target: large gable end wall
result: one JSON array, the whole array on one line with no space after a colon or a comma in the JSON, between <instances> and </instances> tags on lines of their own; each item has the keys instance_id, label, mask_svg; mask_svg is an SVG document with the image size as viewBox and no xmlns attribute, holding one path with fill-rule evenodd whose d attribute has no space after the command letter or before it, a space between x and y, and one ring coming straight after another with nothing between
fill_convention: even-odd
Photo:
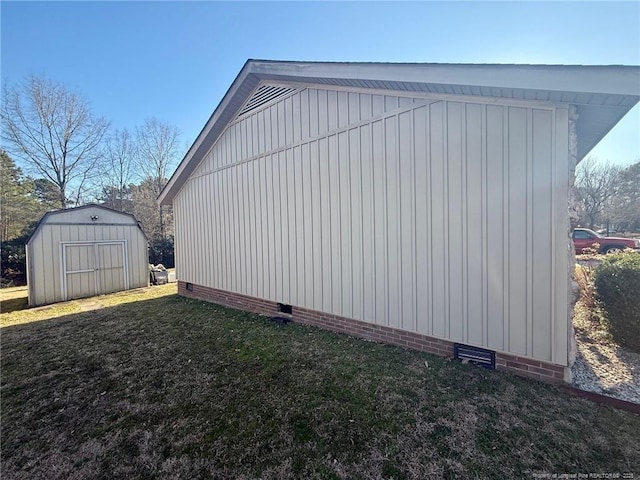
<instances>
[{"instance_id":1,"label":"large gable end wall","mask_svg":"<svg viewBox=\"0 0 640 480\"><path fill-rule=\"evenodd\" d=\"M197 168L191 178L208 174L235 163L244 161L254 157L269 154L312 138L398 110L409 108L413 105L432 102L421 98L354 91L308 87L300 89L285 86L261 85L243 106L235 120L231 122ZM274 93L272 98L258 107L247 109L263 86L283 89Z\"/></svg>"},{"instance_id":2,"label":"large gable end wall","mask_svg":"<svg viewBox=\"0 0 640 480\"><path fill-rule=\"evenodd\" d=\"M497 367L567 380L575 349L570 314L572 256L567 232L571 215L566 206L576 163L638 100L638 67L534 66L405 64L399 65L280 62L252 60L246 64L161 195L163 204L173 203L176 220L176 254L181 294L272 314L279 303L292 306L294 319L363 336L451 355L453 341L496 351Z\"/></svg>"},{"instance_id":3,"label":"large gable end wall","mask_svg":"<svg viewBox=\"0 0 640 480\"><path fill-rule=\"evenodd\" d=\"M564 364L567 338L566 317L566 294L546 279L566 274L566 244L553 249L546 248L558 235L547 213L559 211L557 220L566 223L566 197L561 188L554 197L548 194L558 182L566 186L568 142L563 133L567 108L442 100L425 105L412 104L368 120L333 130L321 136L202 175L192 177L173 204L177 220L176 254L182 281L351 318ZM529 243L533 231L546 241ZM552 351L549 339L562 346ZM318 110L317 117L328 118L328 113ZM200 252L196 259L190 252Z\"/></svg>"}]
</instances>

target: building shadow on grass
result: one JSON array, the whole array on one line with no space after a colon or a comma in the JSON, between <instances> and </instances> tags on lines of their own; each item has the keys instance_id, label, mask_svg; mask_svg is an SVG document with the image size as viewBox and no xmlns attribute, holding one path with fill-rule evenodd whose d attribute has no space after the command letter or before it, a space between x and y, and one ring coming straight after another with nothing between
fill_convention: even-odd
<instances>
[{"instance_id":1,"label":"building shadow on grass","mask_svg":"<svg viewBox=\"0 0 640 480\"><path fill-rule=\"evenodd\" d=\"M28 305L28 301L27 297L21 297L19 298L15 298L3 300L0 301L0 313L9 313L21 310L26 309Z\"/></svg>"},{"instance_id":2,"label":"building shadow on grass","mask_svg":"<svg viewBox=\"0 0 640 480\"><path fill-rule=\"evenodd\" d=\"M568 397L557 387L464 365L393 346L378 344L297 324L277 325L264 317L170 294L154 298L120 298L117 305L53 316L57 308L40 309L38 321L2 327L2 429L11 433L11 442L2 442L2 478L267 478L317 478L336 465L347 472L340 478L383 478L382 456L401 443L394 465L404 472L414 467L416 447L440 471L450 464L451 455L465 456L458 477L486 477L509 462L514 477L522 478L524 470L539 464L555 443L534 445L542 422L563 451L580 441L587 445L578 459L552 458L539 467L546 471L566 471L576 462L617 472L621 465L637 464L637 452L624 450L637 435L637 420L618 410L603 411L582 399ZM583 428L582 423L564 421L578 416L594 428L597 434ZM429 478L431 467L406 478ZM512 444L526 441L526 447L513 456ZM93 297L89 302L103 305L115 298ZM284 464L289 470L277 473ZM528 456L526 465L519 459Z\"/></svg>"}]
</instances>

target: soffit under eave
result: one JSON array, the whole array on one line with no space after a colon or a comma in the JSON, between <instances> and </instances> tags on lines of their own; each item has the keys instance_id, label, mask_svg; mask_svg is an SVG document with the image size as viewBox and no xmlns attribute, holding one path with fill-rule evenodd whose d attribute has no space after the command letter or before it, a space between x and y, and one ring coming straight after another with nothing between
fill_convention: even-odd
<instances>
[{"instance_id":1,"label":"soffit under eave","mask_svg":"<svg viewBox=\"0 0 640 480\"><path fill-rule=\"evenodd\" d=\"M609 132L629 111L639 101L636 99L635 103L629 107L614 107L583 105L576 105L576 112L578 116L576 123L577 145L577 157L578 161L582 160Z\"/></svg>"},{"instance_id":2,"label":"soffit under eave","mask_svg":"<svg viewBox=\"0 0 640 480\"><path fill-rule=\"evenodd\" d=\"M634 105L637 101L636 96L615 93L611 94L599 92L580 92L564 90L510 88L475 85L389 81L385 80L334 78L318 77L300 77L270 74L259 74L258 77L264 82L271 81L275 83L295 84L300 86L311 85L322 85L352 88L387 90L402 93L424 93L503 98L508 99L552 102L557 103L620 106Z\"/></svg>"}]
</instances>

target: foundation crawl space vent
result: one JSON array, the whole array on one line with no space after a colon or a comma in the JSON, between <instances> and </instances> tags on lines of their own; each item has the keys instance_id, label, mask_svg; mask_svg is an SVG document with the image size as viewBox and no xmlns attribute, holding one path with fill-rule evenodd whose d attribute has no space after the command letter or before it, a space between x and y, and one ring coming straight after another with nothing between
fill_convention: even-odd
<instances>
[{"instance_id":1,"label":"foundation crawl space vent","mask_svg":"<svg viewBox=\"0 0 640 480\"><path fill-rule=\"evenodd\" d=\"M495 369L495 352L493 351L470 346L454 343L454 358L460 360L480 366L489 369Z\"/></svg>"}]
</instances>

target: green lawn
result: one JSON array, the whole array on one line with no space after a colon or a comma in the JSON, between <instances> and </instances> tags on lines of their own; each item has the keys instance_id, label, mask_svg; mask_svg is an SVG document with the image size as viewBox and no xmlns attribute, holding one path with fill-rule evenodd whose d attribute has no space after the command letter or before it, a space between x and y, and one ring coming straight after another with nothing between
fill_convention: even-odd
<instances>
[{"instance_id":1,"label":"green lawn","mask_svg":"<svg viewBox=\"0 0 640 480\"><path fill-rule=\"evenodd\" d=\"M255 479L302 478L412 478L534 478L534 473L640 472L640 416L569 396L555 387L502 373L483 370L426 354L359 340L301 325L277 325L262 317L176 296L175 284L90 299L104 308L82 312L82 301L36 310L18 310L1 314L1 375L2 479L221 478Z\"/></svg>"}]
</instances>

